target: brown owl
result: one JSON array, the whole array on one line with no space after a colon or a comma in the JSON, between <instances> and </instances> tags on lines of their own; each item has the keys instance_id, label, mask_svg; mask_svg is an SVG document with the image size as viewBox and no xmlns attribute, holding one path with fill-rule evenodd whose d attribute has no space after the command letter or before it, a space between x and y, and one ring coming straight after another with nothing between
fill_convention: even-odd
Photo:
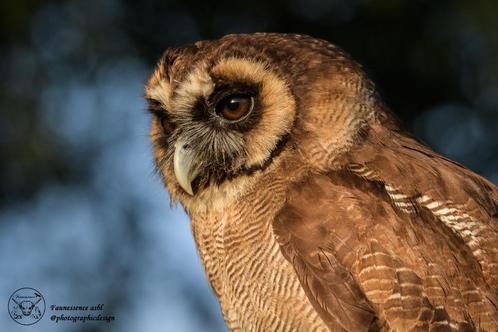
<instances>
[{"instance_id":1,"label":"brown owl","mask_svg":"<svg viewBox=\"0 0 498 332\"><path fill-rule=\"evenodd\" d=\"M219 39L166 50L144 91L152 116L151 135L157 168L173 202L179 200L190 217L194 237L210 283L219 300L227 327L236 331L498 331L498 190L493 184L460 165L439 155L401 129L358 64L337 47L325 41L301 35L258 33L227 36Z\"/></svg>"}]
</instances>

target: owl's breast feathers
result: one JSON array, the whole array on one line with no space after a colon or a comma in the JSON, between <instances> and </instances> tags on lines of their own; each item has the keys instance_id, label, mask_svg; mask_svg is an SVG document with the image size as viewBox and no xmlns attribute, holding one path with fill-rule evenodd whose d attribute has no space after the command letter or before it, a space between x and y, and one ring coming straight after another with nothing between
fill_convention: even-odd
<instances>
[{"instance_id":1,"label":"owl's breast feathers","mask_svg":"<svg viewBox=\"0 0 498 332\"><path fill-rule=\"evenodd\" d=\"M288 188L285 204L273 222L273 228L283 254L292 264L310 301L325 322L330 326L340 326L349 331L390 330L451 331L498 330L498 190L493 184L461 166L437 154L402 132L379 125L373 125L363 141L346 155L346 162L342 170L310 172Z\"/></svg>"}]
</instances>

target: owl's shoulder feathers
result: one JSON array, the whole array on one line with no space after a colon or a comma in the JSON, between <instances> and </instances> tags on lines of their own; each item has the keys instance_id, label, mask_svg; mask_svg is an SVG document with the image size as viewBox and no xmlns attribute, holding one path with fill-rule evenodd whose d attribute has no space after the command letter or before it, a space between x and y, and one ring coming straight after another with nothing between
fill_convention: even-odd
<instances>
[{"instance_id":1,"label":"owl's shoulder feathers","mask_svg":"<svg viewBox=\"0 0 498 332\"><path fill-rule=\"evenodd\" d=\"M467 169L437 154L408 135L384 126L373 125L363 141L346 156L345 168L327 173L309 173L289 187L286 203L274 221L273 226L283 253L293 264L303 287L312 303L325 321L332 326L337 323L346 330L369 330L386 325L391 328L404 330L414 327L425 329L446 324L448 328L496 330L498 326L496 303L498 282L498 243L497 232L498 190L489 182Z\"/></svg>"}]
</instances>

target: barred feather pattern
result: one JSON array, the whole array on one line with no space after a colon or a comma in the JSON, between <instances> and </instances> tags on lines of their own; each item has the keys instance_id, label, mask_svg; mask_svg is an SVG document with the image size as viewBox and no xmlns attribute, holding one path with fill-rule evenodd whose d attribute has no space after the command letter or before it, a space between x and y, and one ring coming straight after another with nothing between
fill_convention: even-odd
<instances>
[{"instance_id":1,"label":"barred feather pattern","mask_svg":"<svg viewBox=\"0 0 498 332\"><path fill-rule=\"evenodd\" d=\"M468 201L466 207L448 200L440 200L432 198L429 194L405 194L403 190L389 183L375 170L364 165L353 163L347 167L352 172L358 176L369 181L382 183L386 194L390 199L392 205L413 218L420 218L419 211L426 208L437 220L461 240L469 250L467 251L457 246L453 247L454 251L466 256L470 253L479 264L479 268L482 272L482 276L477 277L485 282L479 282L463 275L458 275L446 265L446 269L442 268L441 264L430 262L428 272L420 284L428 301L446 318L436 325L440 327L446 324L453 330L480 329L487 331L493 331L498 328L496 301L497 278L496 233L491 225L486 222L486 217L482 220L477 219L471 215L479 215L477 209L467 209L472 205ZM389 305L383 298L380 302ZM464 270L471 266L460 266ZM376 289L377 295L383 292ZM392 294L389 299L398 295ZM374 297L373 301L379 300Z\"/></svg>"},{"instance_id":2,"label":"barred feather pattern","mask_svg":"<svg viewBox=\"0 0 498 332\"><path fill-rule=\"evenodd\" d=\"M192 229L208 279L219 300L226 323L230 331L328 331L327 327L308 301L291 264L283 257L271 227L271 220L281 206L284 200L284 184L282 179L274 178L263 180L269 185L257 193L245 198L248 203L240 202L235 206L229 206L220 214L212 213L192 218Z\"/></svg>"},{"instance_id":3,"label":"barred feather pattern","mask_svg":"<svg viewBox=\"0 0 498 332\"><path fill-rule=\"evenodd\" d=\"M490 284L495 288L498 286L498 275L497 249L493 247L493 243L489 243L487 236L496 240L494 233L490 226L477 220L467 213L462 210L462 208L450 201L440 202L442 201L434 200L429 196L423 195L416 199L418 203L432 212L436 216L453 232L462 239L472 252L473 255L481 265L485 279L490 280Z\"/></svg>"},{"instance_id":4,"label":"barred feather pattern","mask_svg":"<svg viewBox=\"0 0 498 332\"><path fill-rule=\"evenodd\" d=\"M476 263L469 259L469 253L451 231L445 229L438 218L417 206L404 211L392 200L401 200L417 204L417 198L397 192L394 186L384 186L385 201L375 185L345 177L343 173L335 174L331 173L327 176L315 175L295 185L289 190L290 196L285 207L277 217L276 232L287 235L288 240L282 244L290 260L295 261L297 257L304 257L308 271L314 270L313 256L326 256L333 269L349 271L353 279L371 304L381 330L410 331L495 331L498 327L498 314L492 294ZM327 284L333 282L338 283L345 282L332 273L322 274L303 286L323 290L316 304L328 310L322 317L333 316L335 308L331 307L328 292L337 292ZM353 331L373 329L366 319L365 325L347 329ZM375 178L375 173L355 166L364 179L366 174ZM361 297L350 301L361 304ZM298 274L303 273L301 268L296 270ZM315 209L308 209L312 204ZM316 283L323 285L317 288Z\"/></svg>"}]
</instances>

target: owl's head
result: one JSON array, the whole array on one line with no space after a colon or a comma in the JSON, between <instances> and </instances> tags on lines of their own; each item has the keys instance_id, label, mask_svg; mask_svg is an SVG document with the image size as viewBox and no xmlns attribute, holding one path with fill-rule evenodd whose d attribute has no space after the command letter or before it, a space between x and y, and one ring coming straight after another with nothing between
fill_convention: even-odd
<instances>
[{"instance_id":1,"label":"owl's head","mask_svg":"<svg viewBox=\"0 0 498 332\"><path fill-rule=\"evenodd\" d=\"M152 117L151 136L153 144L157 169L170 193L172 200L179 198L186 208L195 203L217 200L235 199L254 186L259 176L276 167L285 154L317 167L327 161L313 157L319 149L327 149L328 153L338 155L351 144L371 115L370 106L376 100L373 86L364 76L359 66L339 49L328 42L301 35L259 34L230 35L214 41L202 41L183 47L166 50L145 89L145 94Z\"/></svg>"}]
</instances>

